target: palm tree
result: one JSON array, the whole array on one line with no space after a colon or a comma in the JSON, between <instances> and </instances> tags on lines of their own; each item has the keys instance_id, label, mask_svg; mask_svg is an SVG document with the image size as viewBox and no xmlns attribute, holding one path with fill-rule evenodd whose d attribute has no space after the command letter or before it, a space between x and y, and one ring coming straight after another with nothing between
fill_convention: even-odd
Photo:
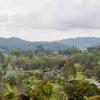
<instances>
[{"instance_id":1,"label":"palm tree","mask_svg":"<svg viewBox=\"0 0 100 100\"><path fill-rule=\"evenodd\" d=\"M46 98L46 100L49 100L51 96L53 93L53 87L50 81L48 81L44 83L42 87L43 94Z\"/></svg>"},{"instance_id":2,"label":"palm tree","mask_svg":"<svg viewBox=\"0 0 100 100\"><path fill-rule=\"evenodd\" d=\"M54 83L52 96L51 100L52 100L53 97L53 100L67 100L67 97L64 91L65 89L65 87L63 85L55 84Z\"/></svg>"},{"instance_id":3,"label":"palm tree","mask_svg":"<svg viewBox=\"0 0 100 100\"><path fill-rule=\"evenodd\" d=\"M12 87L8 84L6 84L5 87L5 92L3 96L7 99L5 100L18 100L18 98L20 94L20 92L14 87Z\"/></svg>"},{"instance_id":4,"label":"palm tree","mask_svg":"<svg viewBox=\"0 0 100 100\"><path fill-rule=\"evenodd\" d=\"M51 98L52 92L52 86L50 81L45 82L41 81L43 82L40 82L36 84L35 83L31 86L29 86L30 88L30 100L35 100L36 98L40 100L40 99L43 100L49 100L50 96Z\"/></svg>"},{"instance_id":5,"label":"palm tree","mask_svg":"<svg viewBox=\"0 0 100 100\"><path fill-rule=\"evenodd\" d=\"M42 82L40 80L34 80L34 81L31 81L31 83L30 82L27 84L27 83L25 83L23 84L23 89L21 90L23 94L24 93L25 95L22 94L22 96L25 96L26 95L28 97L30 98L28 100L38 100L38 99L40 100L39 98L41 98L42 97L42 94L43 94L41 90L41 85L42 85ZM23 100L23 99L22 99ZM42 100L42 99L41 100ZM44 99L43 100L44 100Z\"/></svg>"}]
</instances>

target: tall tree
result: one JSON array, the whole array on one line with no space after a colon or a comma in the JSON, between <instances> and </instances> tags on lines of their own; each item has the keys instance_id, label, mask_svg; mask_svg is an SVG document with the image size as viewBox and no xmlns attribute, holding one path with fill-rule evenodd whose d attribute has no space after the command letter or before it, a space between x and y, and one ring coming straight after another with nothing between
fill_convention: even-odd
<instances>
[{"instance_id":1,"label":"tall tree","mask_svg":"<svg viewBox=\"0 0 100 100\"><path fill-rule=\"evenodd\" d=\"M74 64L71 60L70 58L68 61L67 59L67 61L64 65L62 72L62 73L65 78L67 82L67 86L71 77L72 76L76 76L76 69Z\"/></svg>"}]
</instances>

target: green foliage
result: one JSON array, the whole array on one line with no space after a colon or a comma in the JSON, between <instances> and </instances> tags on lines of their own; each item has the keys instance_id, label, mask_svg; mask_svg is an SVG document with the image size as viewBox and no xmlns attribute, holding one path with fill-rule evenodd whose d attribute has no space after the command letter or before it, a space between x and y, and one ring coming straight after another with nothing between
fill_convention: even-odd
<instances>
[{"instance_id":1,"label":"green foliage","mask_svg":"<svg viewBox=\"0 0 100 100\"><path fill-rule=\"evenodd\" d=\"M13 69L11 65L8 65L7 69L5 73L4 80L10 84L11 85L16 85L17 82L19 78L19 76L21 73L21 71L17 68Z\"/></svg>"},{"instance_id":2,"label":"green foliage","mask_svg":"<svg viewBox=\"0 0 100 100\"><path fill-rule=\"evenodd\" d=\"M90 97L91 96L96 95L98 90L96 86L93 84L87 83L89 82L81 81L73 81L71 82L70 82L69 86L66 86L65 90L68 95L69 100L83 100L84 98L84 96Z\"/></svg>"},{"instance_id":3,"label":"green foliage","mask_svg":"<svg viewBox=\"0 0 100 100\"><path fill-rule=\"evenodd\" d=\"M59 78L55 81L60 84L64 84L64 77L62 75L61 77L57 77Z\"/></svg>"},{"instance_id":4,"label":"green foliage","mask_svg":"<svg viewBox=\"0 0 100 100\"><path fill-rule=\"evenodd\" d=\"M74 47L69 47L62 50L59 50L58 53L62 55L62 54L65 55L69 55L80 52L80 51L77 47L73 46Z\"/></svg>"},{"instance_id":5,"label":"green foliage","mask_svg":"<svg viewBox=\"0 0 100 100\"><path fill-rule=\"evenodd\" d=\"M67 79L67 85L69 81L69 79L72 77L70 76L74 76L75 78L76 74L76 69L73 63L70 59L68 59L65 65L64 66L64 67L62 71L62 73L65 78L66 81Z\"/></svg>"},{"instance_id":6,"label":"green foliage","mask_svg":"<svg viewBox=\"0 0 100 100\"><path fill-rule=\"evenodd\" d=\"M21 54L21 50L18 48L14 49L9 53L12 55L19 56Z\"/></svg>"},{"instance_id":7,"label":"green foliage","mask_svg":"<svg viewBox=\"0 0 100 100\"><path fill-rule=\"evenodd\" d=\"M100 79L100 69L97 69L96 72L96 76L99 81Z\"/></svg>"},{"instance_id":8,"label":"green foliage","mask_svg":"<svg viewBox=\"0 0 100 100\"><path fill-rule=\"evenodd\" d=\"M43 92L45 96L49 98L52 94L52 89L53 89L52 85L50 81L49 81L43 84Z\"/></svg>"},{"instance_id":9,"label":"green foliage","mask_svg":"<svg viewBox=\"0 0 100 100\"><path fill-rule=\"evenodd\" d=\"M0 82L2 80L3 74L3 69L0 65Z\"/></svg>"},{"instance_id":10,"label":"green foliage","mask_svg":"<svg viewBox=\"0 0 100 100\"><path fill-rule=\"evenodd\" d=\"M41 46L37 47L34 51L30 50L23 51L19 49L15 49L12 51L2 55L0 55L0 81L0 94L1 98L0 99L5 95L6 97L11 98L8 100L15 100L15 98L19 96L19 92L22 97L25 97L29 99L38 100L66 100L67 96L69 97L69 100L83 100L84 97L88 97L87 98L91 96L100 94L100 90L99 89L98 91L96 86L87 82L83 81L82 80L86 77L90 78L92 77L98 80L99 82L100 78L100 51L94 51L96 50L85 52L81 52L75 47L65 49L58 52L51 52L46 49L40 45ZM69 81L73 79L74 79L77 81L70 81L72 82ZM46 78L46 80L44 80L44 75ZM6 86L2 86L1 84L3 84ZM66 89L66 95L65 93L64 89L65 91ZM65 87L66 82L67 86ZM78 81L76 80L80 80L82 81ZM1 91L1 90L3 90L5 91ZM21 100L25 100L25 98L24 99Z\"/></svg>"},{"instance_id":11,"label":"green foliage","mask_svg":"<svg viewBox=\"0 0 100 100\"><path fill-rule=\"evenodd\" d=\"M5 91L6 89L4 96L5 97L9 98L7 99L10 100L17 100L17 98L20 94L20 93L16 88L12 87L8 84L5 85Z\"/></svg>"}]
</instances>

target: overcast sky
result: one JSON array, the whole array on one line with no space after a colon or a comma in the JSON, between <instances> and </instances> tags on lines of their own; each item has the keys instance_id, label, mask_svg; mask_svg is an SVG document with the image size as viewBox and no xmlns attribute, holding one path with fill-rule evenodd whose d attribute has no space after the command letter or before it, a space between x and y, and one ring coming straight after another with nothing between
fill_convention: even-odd
<instances>
[{"instance_id":1,"label":"overcast sky","mask_svg":"<svg viewBox=\"0 0 100 100\"><path fill-rule=\"evenodd\" d=\"M18 37L31 41L47 41L58 40L67 38L80 37L91 36L100 37L100 0L0 0L0 37Z\"/></svg>"}]
</instances>

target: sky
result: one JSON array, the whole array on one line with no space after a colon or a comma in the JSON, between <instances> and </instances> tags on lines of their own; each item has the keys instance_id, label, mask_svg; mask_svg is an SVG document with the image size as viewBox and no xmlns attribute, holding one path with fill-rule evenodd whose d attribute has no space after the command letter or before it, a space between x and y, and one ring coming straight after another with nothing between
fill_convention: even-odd
<instances>
[{"instance_id":1,"label":"sky","mask_svg":"<svg viewBox=\"0 0 100 100\"><path fill-rule=\"evenodd\" d=\"M100 0L0 0L0 37L4 37L8 38L11 37L16 37L24 39L30 41L48 41L59 40L68 38L85 37L100 37Z\"/></svg>"}]
</instances>

